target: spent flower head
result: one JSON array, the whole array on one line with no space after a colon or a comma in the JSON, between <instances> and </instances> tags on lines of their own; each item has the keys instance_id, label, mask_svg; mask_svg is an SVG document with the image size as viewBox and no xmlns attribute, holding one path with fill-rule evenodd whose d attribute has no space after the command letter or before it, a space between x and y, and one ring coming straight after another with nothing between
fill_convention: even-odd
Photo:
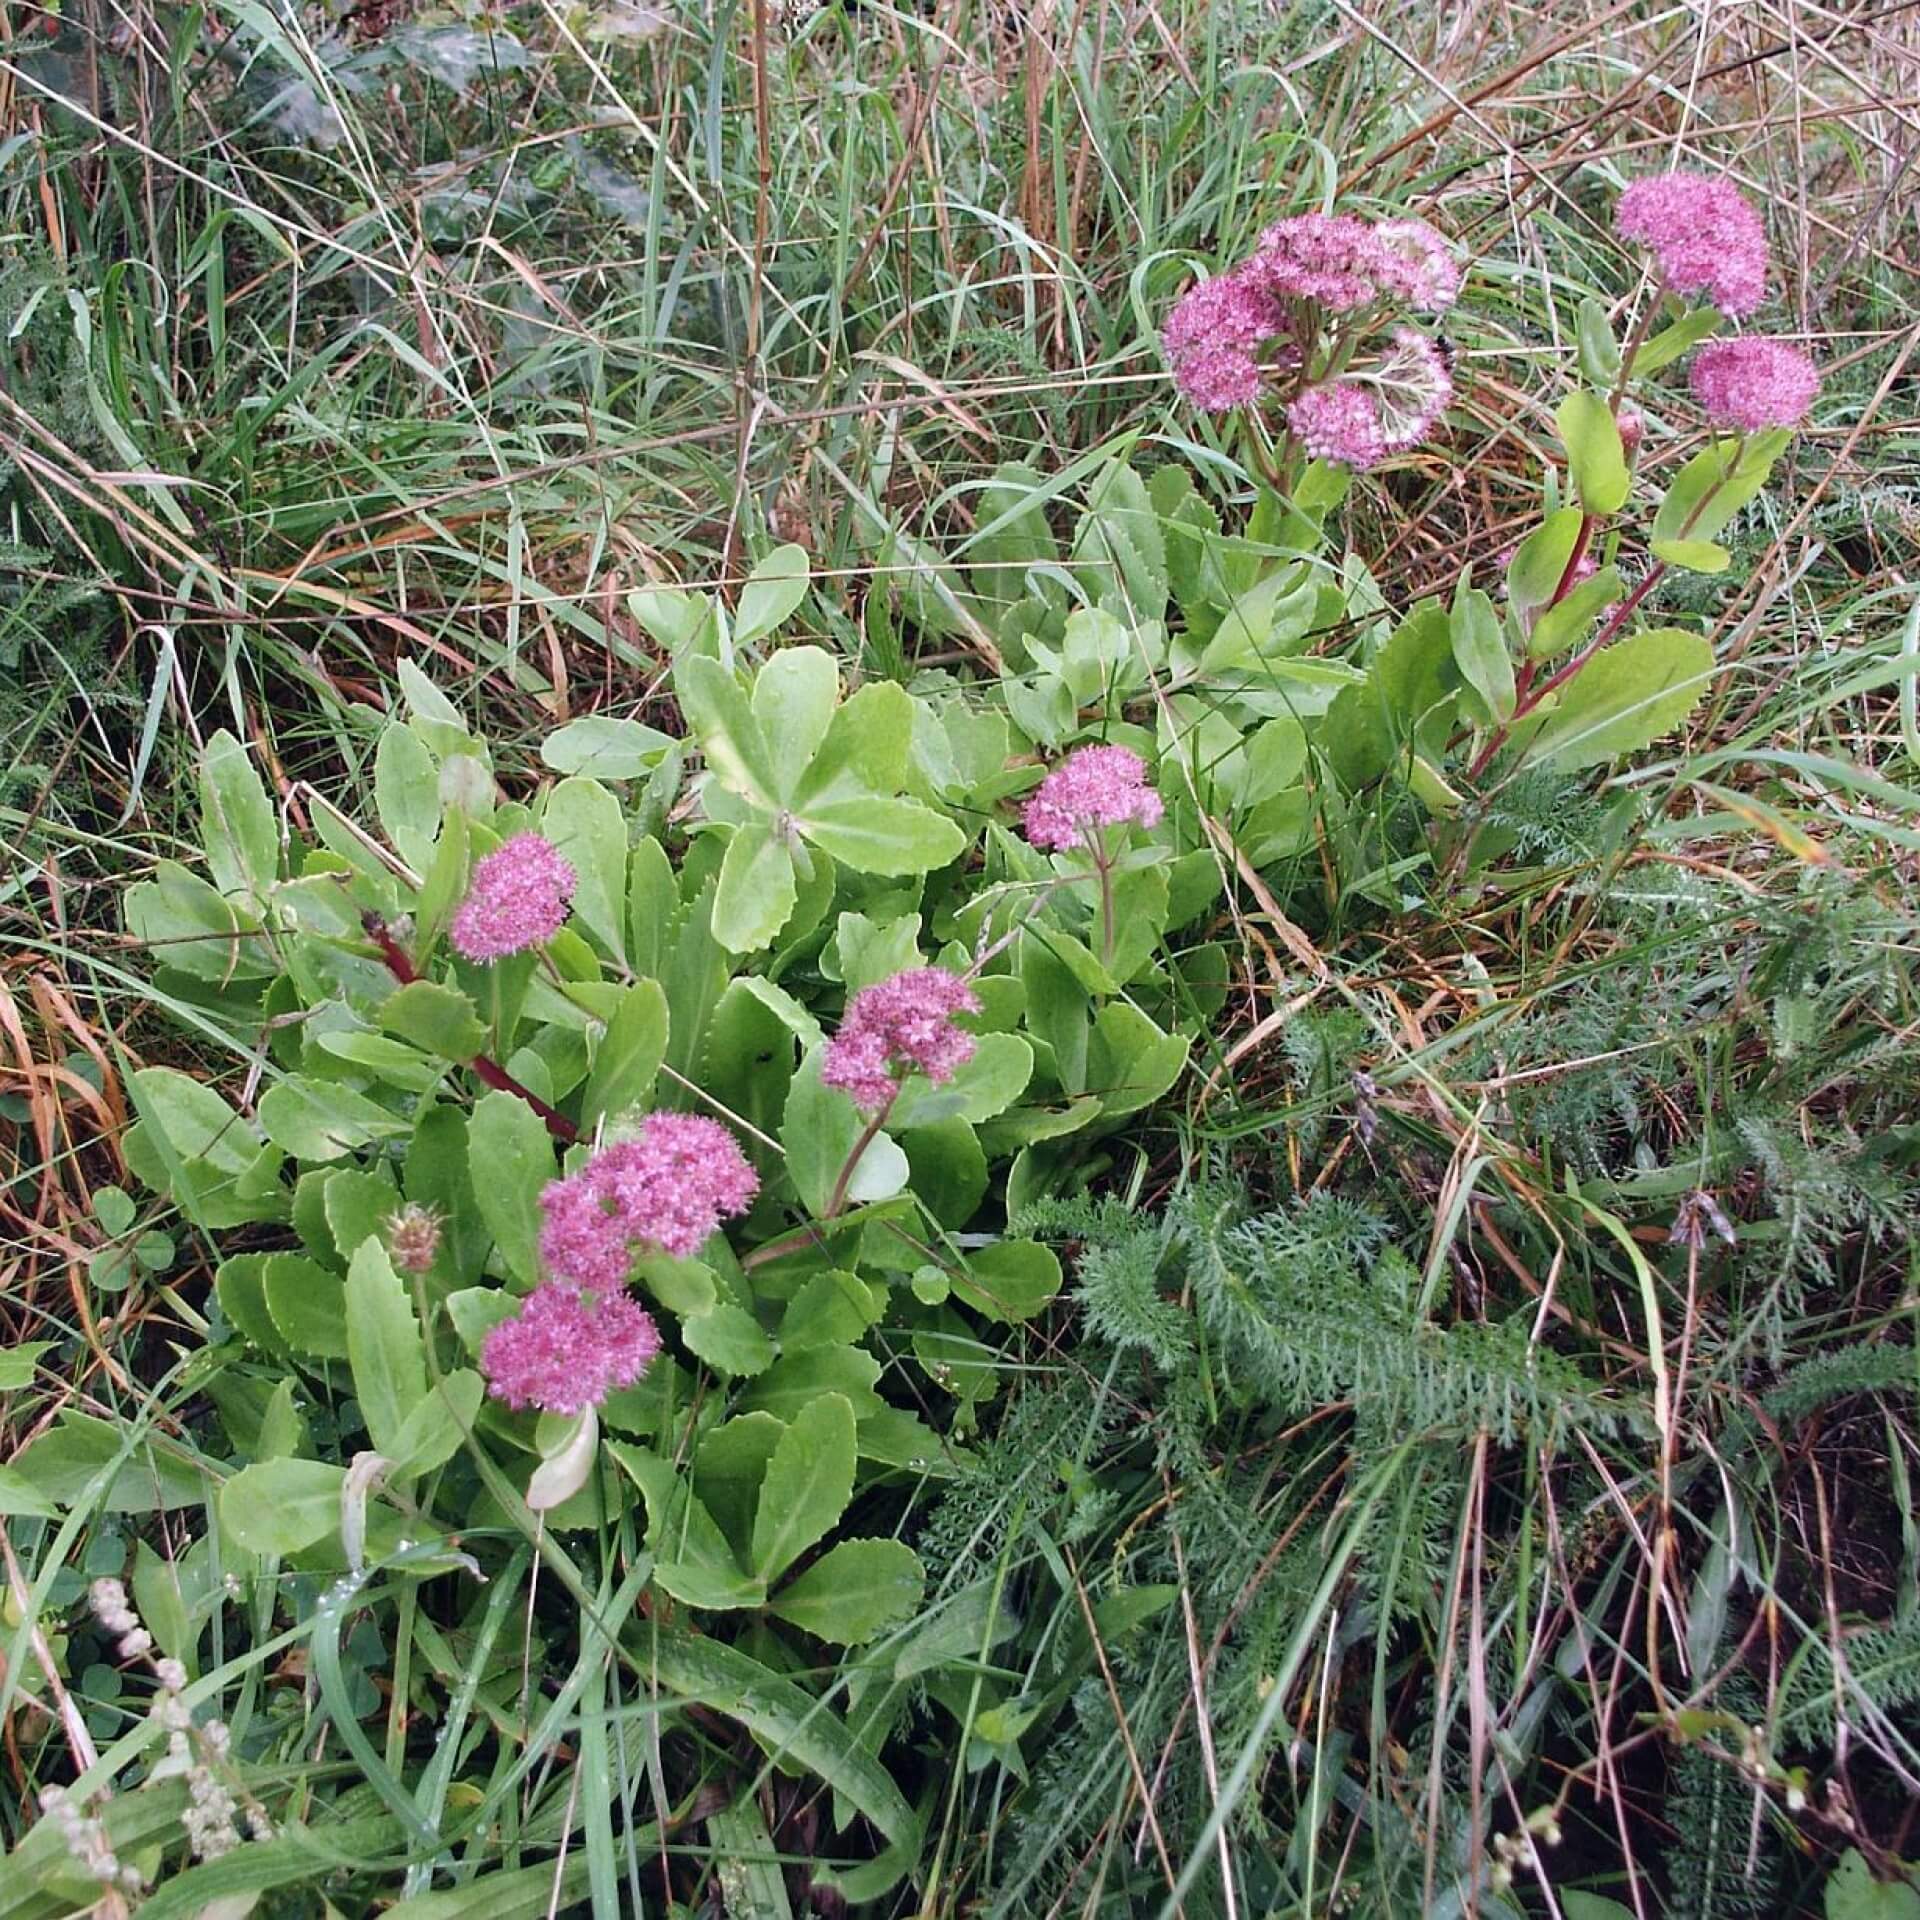
<instances>
[{"instance_id":1,"label":"spent flower head","mask_svg":"<svg viewBox=\"0 0 1920 1920\"><path fill-rule=\"evenodd\" d=\"M1393 328L1390 347L1370 364L1350 370L1345 380L1371 389L1383 449L1388 452L1404 451L1429 437L1454 395L1451 371L1443 351L1430 337L1409 326Z\"/></svg>"},{"instance_id":2,"label":"spent flower head","mask_svg":"<svg viewBox=\"0 0 1920 1920\"><path fill-rule=\"evenodd\" d=\"M517 1411L529 1407L573 1416L599 1404L610 1391L637 1383L660 1350L660 1336L653 1318L622 1288L599 1294L549 1281L525 1297L516 1316L490 1329L481 1349L481 1367L492 1395Z\"/></svg>"},{"instance_id":3,"label":"spent flower head","mask_svg":"<svg viewBox=\"0 0 1920 1920\"><path fill-rule=\"evenodd\" d=\"M1414 310L1438 315L1447 311L1458 296L1463 276L1461 264L1451 245L1428 222L1411 216L1378 222L1372 231L1378 252L1376 273L1382 287L1402 299Z\"/></svg>"},{"instance_id":4,"label":"spent flower head","mask_svg":"<svg viewBox=\"0 0 1920 1920\"><path fill-rule=\"evenodd\" d=\"M576 884L575 870L547 840L535 832L517 834L476 863L466 896L452 918L449 939L464 958L481 963L495 961L546 941L561 928Z\"/></svg>"},{"instance_id":5,"label":"spent flower head","mask_svg":"<svg viewBox=\"0 0 1920 1920\"><path fill-rule=\"evenodd\" d=\"M540 1251L554 1277L566 1283L610 1292L624 1284L632 1268L636 1246L650 1246L683 1258L693 1255L726 1218L745 1211L759 1189L759 1177L726 1127L701 1116L661 1112L648 1115L633 1137L605 1147L574 1174L549 1184L539 1197L545 1219L540 1238Z\"/></svg>"},{"instance_id":6,"label":"spent flower head","mask_svg":"<svg viewBox=\"0 0 1920 1920\"><path fill-rule=\"evenodd\" d=\"M1075 750L1060 766L1046 776L1026 803L1023 828L1030 843L1041 849L1065 850L1097 846L1099 829L1131 821L1149 829L1159 822L1164 809L1160 797L1146 783L1146 766L1137 754L1121 746L1092 746Z\"/></svg>"},{"instance_id":7,"label":"spent flower head","mask_svg":"<svg viewBox=\"0 0 1920 1920\"><path fill-rule=\"evenodd\" d=\"M919 1071L937 1084L945 1082L974 1055L976 1039L953 1023L956 1013L980 1011L980 999L963 979L939 967L905 970L853 995L840 1028L824 1052L820 1074L823 1084L845 1091L863 1111L877 1112L890 1104L907 1073Z\"/></svg>"},{"instance_id":8,"label":"spent flower head","mask_svg":"<svg viewBox=\"0 0 1920 1920\"><path fill-rule=\"evenodd\" d=\"M1732 319L1755 311L1765 295L1768 255L1764 227L1759 214L1740 192L1724 179L1681 171L1634 180L1621 194L1615 212L1616 229L1623 238L1643 243L1652 254L1667 290L1684 295L1701 294Z\"/></svg>"},{"instance_id":9,"label":"spent flower head","mask_svg":"<svg viewBox=\"0 0 1920 1920\"><path fill-rule=\"evenodd\" d=\"M387 1218L385 1224L388 1249L396 1270L411 1275L425 1274L431 1270L439 1249L442 1227L441 1215L431 1208L410 1201Z\"/></svg>"},{"instance_id":10,"label":"spent flower head","mask_svg":"<svg viewBox=\"0 0 1920 1920\"><path fill-rule=\"evenodd\" d=\"M1744 432L1799 425L1807 414L1819 389L1821 377L1811 358L1786 342L1769 338L1743 337L1708 342L1698 350L1689 373L1692 392L1714 426Z\"/></svg>"}]
</instances>

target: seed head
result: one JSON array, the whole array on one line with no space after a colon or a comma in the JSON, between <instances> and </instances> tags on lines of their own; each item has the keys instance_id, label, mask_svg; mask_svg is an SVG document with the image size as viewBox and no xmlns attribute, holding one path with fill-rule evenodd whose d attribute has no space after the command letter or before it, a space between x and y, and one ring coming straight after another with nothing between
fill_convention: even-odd
<instances>
[{"instance_id":1,"label":"seed head","mask_svg":"<svg viewBox=\"0 0 1920 1920\"><path fill-rule=\"evenodd\" d=\"M386 1219L388 1249L396 1269L407 1274L420 1275L431 1271L439 1248L442 1223L440 1215L433 1209L410 1202Z\"/></svg>"}]
</instances>

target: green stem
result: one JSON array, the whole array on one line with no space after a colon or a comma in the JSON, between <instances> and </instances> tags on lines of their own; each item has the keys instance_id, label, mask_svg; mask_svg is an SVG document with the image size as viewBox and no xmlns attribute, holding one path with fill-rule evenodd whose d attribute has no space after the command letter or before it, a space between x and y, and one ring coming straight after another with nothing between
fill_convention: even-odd
<instances>
[{"instance_id":1,"label":"green stem","mask_svg":"<svg viewBox=\"0 0 1920 1920\"><path fill-rule=\"evenodd\" d=\"M822 1218L831 1220L842 1211L853 1176L870 1145L883 1127L897 1096L897 1088L885 1104L873 1114L854 1143L837 1177Z\"/></svg>"},{"instance_id":2,"label":"green stem","mask_svg":"<svg viewBox=\"0 0 1920 1920\"><path fill-rule=\"evenodd\" d=\"M1103 967L1110 967L1116 942L1112 880L1112 863L1101 840L1089 840L1099 879L1101 899L1102 941L1101 959Z\"/></svg>"},{"instance_id":3,"label":"green stem","mask_svg":"<svg viewBox=\"0 0 1920 1920\"><path fill-rule=\"evenodd\" d=\"M1661 293L1656 289L1652 298L1647 302L1638 318L1622 355L1620 367L1608 403L1609 411L1616 415L1623 400L1634 363L1650 332L1652 320L1660 305Z\"/></svg>"}]
</instances>

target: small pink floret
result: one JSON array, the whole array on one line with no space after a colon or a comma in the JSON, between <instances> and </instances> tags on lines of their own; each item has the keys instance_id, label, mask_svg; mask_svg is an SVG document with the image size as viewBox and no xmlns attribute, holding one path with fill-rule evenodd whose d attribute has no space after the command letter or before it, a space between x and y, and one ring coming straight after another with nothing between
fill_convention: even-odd
<instances>
[{"instance_id":1,"label":"small pink floret","mask_svg":"<svg viewBox=\"0 0 1920 1920\"><path fill-rule=\"evenodd\" d=\"M1683 295L1703 295L1729 317L1740 318L1757 309L1765 295L1768 253L1762 217L1735 187L1723 179L1682 171L1635 180L1621 194L1614 219L1620 236L1644 244L1652 251L1667 289Z\"/></svg>"},{"instance_id":2,"label":"small pink floret","mask_svg":"<svg viewBox=\"0 0 1920 1920\"><path fill-rule=\"evenodd\" d=\"M967 982L939 967L906 970L854 994L838 1032L824 1051L820 1078L825 1085L844 1091L864 1110L875 1113L890 1104L902 1079L916 1070L937 1084L946 1082L975 1054L975 1038L954 1024L955 1014L979 1012L981 1003Z\"/></svg>"},{"instance_id":3,"label":"small pink floret","mask_svg":"<svg viewBox=\"0 0 1920 1920\"><path fill-rule=\"evenodd\" d=\"M1377 404L1366 388L1349 381L1339 381L1306 389L1291 402L1287 411L1288 426L1301 441L1310 456L1362 472L1380 463L1388 449Z\"/></svg>"},{"instance_id":4,"label":"small pink floret","mask_svg":"<svg viewBox=\"0 0 1920 1920\"><path fill-rule=\"evenodd\" d=\"M514 836L476 863L465 898L451 920L450 939L457 952L472 962L489 963L546 941L562 926L577 879L572 866L538 833L528 832Z\"/></svg>"},{"instance_id":5,"label":"small pink floret","mask_svg":"<svg viewBox=\"0 0 1920 1920\"><path fill-rule=\"evenodd\" d=\"M574 1285L608 1292L623 1285L631 1272L637 1246L650 1246L681 1258L693 1256L725 1218L744 1212L759 1190L759 1177L726 1127L700 1116L660 1112L646 1116L634 1138L610 1144L572 1175L549 1184L539 1196L544 1218L539 1251L555 1278Z\"/></svg>"},{"instance_id":6,"label":"small pink floret","mask_svg":"<svg viewBox=\"0 0 1920 1920\"><path fill-rule=\"evenodd\" d=\"M622 1289L594 1295L563 1284L547 1283L528 1294L515 1317L492 1328L482 1345L481 1367L493 1396L517 1411L529 1407L571 1416L599 1404L610 1391L637 1383L661 1349L660 1335L652 1317Z\"/></svg>"},{"instance_id":7,"label":"small pink floret","mask_svg":"<svg viewBox=\"0 0 1920 1920\"><path fill-rule=\"evenodd\" d=\"M1714 425L1745 432L1798 425L1805 417L1819 390L1820 376L1811 358L1786 342L1767 338L1743 337L1708 342L1698 350L1689 373L1692 391Z\"/></svg>"},{"instance_id":8,"label":"small pink floret","mask_svg":"<svg viewBox=\"0 0 1920 1920\"><path fill-rule=\"evenodd\" d=\"M1028 840L1036 847L1059 850L1087 847L1090 834L1102 828L1130 821L1151 829L1164 813L1161 798L1145 783L1146 767L1138 755L1120 746L1095 746L1078 749L1044 779L1026 803L1023 823Z\"/></svg>"}]
</instances>

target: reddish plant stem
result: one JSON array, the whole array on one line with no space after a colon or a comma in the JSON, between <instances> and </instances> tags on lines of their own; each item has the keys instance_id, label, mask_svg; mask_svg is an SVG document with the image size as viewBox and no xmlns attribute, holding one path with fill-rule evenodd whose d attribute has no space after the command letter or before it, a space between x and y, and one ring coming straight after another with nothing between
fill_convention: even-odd
<instances>
[{"instance_id":1,"label":"reddish plant stem","mask_svg":"<svg viewBox=\"0 0 1920 1920\"><path fill-rule=\"evenodd\" d=\"M1616 634L1667 569L1665 562L1657 562L1613 611L1589 645L1538 686L1518 698L1510 719L1495 731L1468 770L1468 779L1477 779L1507 740L1513 726L1579 672Z\"/></svg>"},{"instance_id":2,"label":"reddish plant stem","mask_svg":"<svg viewBox=\"0 0 1920 1920\"><path fill-rule=\"evenodd\" d=\"M1598 523L1598 516L1585 512L1563 573L1544 611L1549 611L1560 604L1575 584L1579 567L1589 551L1593 535Z\"/></svg>"},{"instance_id":3,"label":"reddish plant stem","mask_svg":"<svg viewBox=\"0 0 1920 1920\"><path fill-rule=\"evenodd\" d=\"M526 1102L542 1119L555 1138L570 1145L579 1139L577 1125L511 1076L491 1057L481 1053L466 1063L477 1079L490 1088L511 1093ZM363 928L391 974L403 985L411 984L423 978L378 915L367 913L362 918Z\"/></svg>"}]
</instances>

